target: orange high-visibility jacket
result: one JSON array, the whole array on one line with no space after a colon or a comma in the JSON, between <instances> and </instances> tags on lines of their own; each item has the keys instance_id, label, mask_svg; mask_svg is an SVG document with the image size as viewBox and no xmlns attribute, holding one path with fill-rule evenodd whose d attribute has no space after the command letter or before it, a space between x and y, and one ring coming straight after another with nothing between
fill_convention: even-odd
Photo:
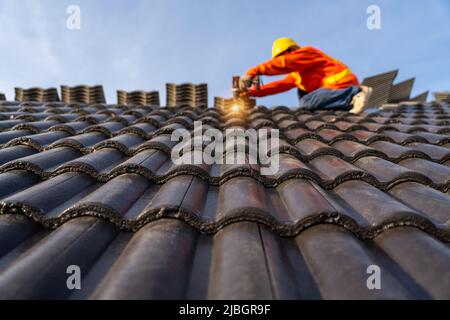
<instances>
[{"instance_id":1,"label":"orange high-visibility jacket","mask_svg":"<svg viewBox=\"0 0 450 320\"><path fill-rule=\"evenodd\" d=\"M281 80L272 82L261 86L259 90L253 87L249 91L250 96L261 97L286 91L296 87L306 92L311 92L319 88L338 89L342 89L354 85L359 86L359 82L357 78L345 64L327 55L321 51L311 46L306 46L299 49L272 59L253 68L246 73L249 75L275 75L288 74L285 78Z\"/></svg>"}]
</instances>

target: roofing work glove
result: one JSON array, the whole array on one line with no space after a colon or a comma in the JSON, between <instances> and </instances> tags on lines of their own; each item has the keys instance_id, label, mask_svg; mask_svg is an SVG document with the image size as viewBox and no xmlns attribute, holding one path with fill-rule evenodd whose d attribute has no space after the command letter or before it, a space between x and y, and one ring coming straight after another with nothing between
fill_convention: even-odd
<instances>
[{"instance_id":1,"label":"roofing work glove","mask_svg":"<svg viewBox=\"0 0 450 320\"><path fill-rule=\"evenodd\" d=\"M239 88L241 92L247 92L250 87L252 86L255 76L254 76L246 74L242 76L239 81Z\"/></svg>"}]
</instances>

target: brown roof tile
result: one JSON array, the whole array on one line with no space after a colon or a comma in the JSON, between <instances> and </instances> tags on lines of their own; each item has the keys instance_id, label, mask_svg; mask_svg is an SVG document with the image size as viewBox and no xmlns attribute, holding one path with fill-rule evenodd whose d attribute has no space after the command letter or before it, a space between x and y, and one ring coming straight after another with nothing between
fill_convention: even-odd
<instances>
[{"instance_id":1,"label":"brown roof tile","mask_svg":"<svg viewBox=\"0 0 450 320\"><path fill-rule=\"evenodd\" d=\"M128 92L121 90L117 90L117 98L118 104L123 105L129 104L144 105L155 105L159 106L160 104L159 91L148 91L150 92L142 91L136 91Z\"/></svg>"},{"instance_id":2,"label":"brown roof tile","mask_svg":"<svg viewBox=\"0 0 450 320\"><path fill-rule=\"evenodd\" d=\"M22 102L56 102L60 101L58 93L56 88L51 88L45 89L36 87L36 88L25 89L21 88L15 88L15 100Z\"/></svg>"}]
</instances>

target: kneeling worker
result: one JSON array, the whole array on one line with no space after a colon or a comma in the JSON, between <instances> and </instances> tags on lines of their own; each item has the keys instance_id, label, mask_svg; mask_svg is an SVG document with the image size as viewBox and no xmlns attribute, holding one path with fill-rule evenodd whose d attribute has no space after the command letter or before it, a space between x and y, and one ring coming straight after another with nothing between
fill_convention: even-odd
<instances>
[{"instance_id":1,"label":"kneeling worker","mask_svg":"<svg viewBox=\"0 0 450 320\"><path fill-rule=\"evenodd\" d=\"M360 85L357 78L346 65L311 46L300 47L296 42L289 38L279 38L274 42L272 50L272 59L253 68L240 78L240 90L253 97L261 97L287 91L297 86L299 94L300 106L311 110L344 110L356 114L362 112L367 105L372 91L370 87ZM255 77L262 75L273 76L287 74L284 79L263 85L258 88L250 88Z\"/></svg>"}]
</instances>

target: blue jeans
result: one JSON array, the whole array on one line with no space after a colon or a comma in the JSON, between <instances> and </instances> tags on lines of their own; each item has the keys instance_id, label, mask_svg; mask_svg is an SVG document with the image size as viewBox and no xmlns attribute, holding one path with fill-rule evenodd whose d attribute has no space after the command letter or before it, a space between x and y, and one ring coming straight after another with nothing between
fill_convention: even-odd
<instances>
[{"instance_id":1,"label":"blue jeans","mask_svg":"<svg viewBox=\"0 0 450 320\"><path fill-rule=\"evenodd\" d=\"M361 89L357 86L351 86L344 89L331 90L333 89L318 89L314 91L309 93L305 93L299 90L298 94L299 96L299 104L300 108L304 108L312 111L317 110L340 110L347 111L351 109L351 103L352 99Z\"/></svg>"}]
</instances>

